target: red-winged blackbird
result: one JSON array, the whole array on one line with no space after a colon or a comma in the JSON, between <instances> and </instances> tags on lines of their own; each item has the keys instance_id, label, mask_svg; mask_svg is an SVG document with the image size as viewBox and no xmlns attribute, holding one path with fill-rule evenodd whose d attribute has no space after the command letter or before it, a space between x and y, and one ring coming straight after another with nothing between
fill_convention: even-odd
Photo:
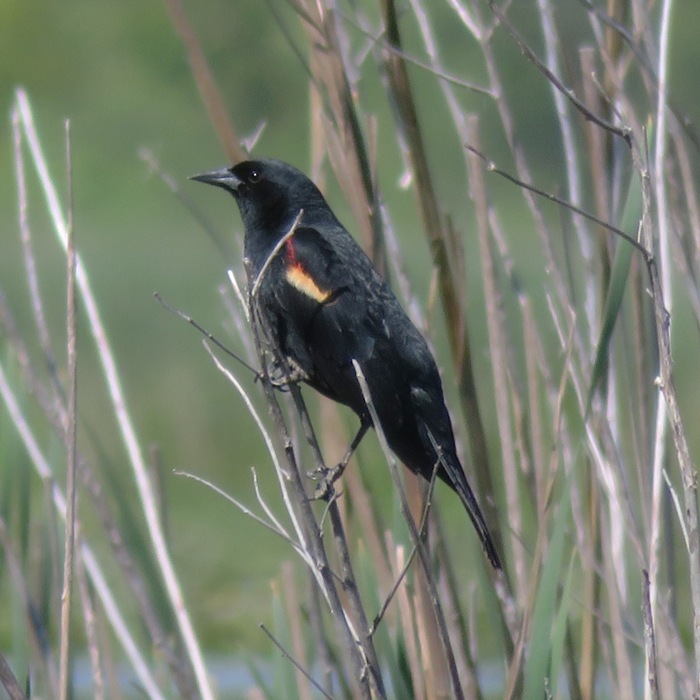
<instances>
[{"instance_id":1,"label":"red-winged blackbird","mask_svg":"<svg viewBox=\"0 0 700 700\"><path fill-rule=\"evenodd\" d=\"M352 408L365 427L372 425L352 362L355 358L363 370L381 426L391 449L410 470L430 480L439 461L436 474L457 492L467 510L493 566L501 569L498 553L456 453L454 437L437 367L427 344L360 247L334 215L318 188L298 169L278 160L262 159L199 175L191 178L230 191L239 206L245 229L245 255L248 261L249 284L256 287L256 301L268 324L273 343L295 375L328 397ZM293 233L280 246L280 241L294 228ZM440 448L441 460L432 442Z\"/></svg>"}]
</instances>

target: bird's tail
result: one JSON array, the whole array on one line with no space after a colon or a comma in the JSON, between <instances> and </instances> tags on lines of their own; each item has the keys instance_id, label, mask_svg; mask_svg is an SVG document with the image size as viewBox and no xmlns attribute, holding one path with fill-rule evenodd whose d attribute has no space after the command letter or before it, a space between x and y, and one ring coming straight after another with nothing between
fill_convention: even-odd
<instances>
[{"instance_id":1,"label":"bird's tail","mask_svg":"<svg viewBox=\"0 0 700 700\"><path fill-rule=\"evenodd\" d=\"M442 467L446 473L449 485L456 491L463 503L482 543L485 552L494 568L502 570L502 565L494 541L475 496L468 483L461 466L448 456L443 453L440 458Z\"/></svg>"}]
</instances>

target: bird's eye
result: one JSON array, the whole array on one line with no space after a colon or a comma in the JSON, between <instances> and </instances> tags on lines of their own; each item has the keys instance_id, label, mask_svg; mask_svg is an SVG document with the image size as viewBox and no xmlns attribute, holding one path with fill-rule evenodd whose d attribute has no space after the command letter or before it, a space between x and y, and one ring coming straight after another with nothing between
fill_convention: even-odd
<instances>
[{"instance_id":1,"label":"bird's eye","mask_svg":"<svg viewBox=\"0 0 700 700\"><path fill-rule=\"evenodd\" d=\"M257 170L251 170L248 174L247 178L249 183L251 184L255 184L259 182L261 178L260 172Z\"/></svg>"}]
</instances>

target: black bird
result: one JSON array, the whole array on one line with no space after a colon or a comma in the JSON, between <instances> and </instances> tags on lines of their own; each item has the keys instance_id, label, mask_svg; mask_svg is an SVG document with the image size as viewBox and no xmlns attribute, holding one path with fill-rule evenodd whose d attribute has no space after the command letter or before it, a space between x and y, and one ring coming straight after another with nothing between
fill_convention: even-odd
<instances>
[{"instance_id":1,"label":"black bird","mask_svg":"<svg viewBox=\"0 0 700 700\"><path fill-rule=\"evenodd\" d=\"M391 449L410 470L430 481L439 460L437 475L459 495L476 529L492 566L502 568L496 548L456 453L454 437L436 364L427 344L361 248L334 215L318 188L301 171L279 160L261 159L198 175L192 179L223 188L236 198L245 229L245 255L248 261L249 283L277 350L295 379L304 381L324 395L351 408L359 416L362 426L352 447L358 443L371 422L352 362L354 358L363 370L381 426ZM441 460L432 445L439 445Z\"/></svg>"}]
</instances>

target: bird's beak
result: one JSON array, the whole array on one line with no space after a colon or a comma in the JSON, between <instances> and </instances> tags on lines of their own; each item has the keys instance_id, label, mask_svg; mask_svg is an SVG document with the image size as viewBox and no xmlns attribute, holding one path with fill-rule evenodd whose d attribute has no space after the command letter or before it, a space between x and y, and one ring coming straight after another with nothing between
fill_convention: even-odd
<instances>
[{"instance_id":1,"label":"bird's beak","mask_svg":"<svg viewBox=\"0 0 700 700\"><path fill-rule=\"evenodd\" d=\"M229 169L225 168L224 169L216 170L192 176L189 179L220 187L232 191L236 191L241 182L239 178L234 175Z\"/></svg>"}]
</instances>

